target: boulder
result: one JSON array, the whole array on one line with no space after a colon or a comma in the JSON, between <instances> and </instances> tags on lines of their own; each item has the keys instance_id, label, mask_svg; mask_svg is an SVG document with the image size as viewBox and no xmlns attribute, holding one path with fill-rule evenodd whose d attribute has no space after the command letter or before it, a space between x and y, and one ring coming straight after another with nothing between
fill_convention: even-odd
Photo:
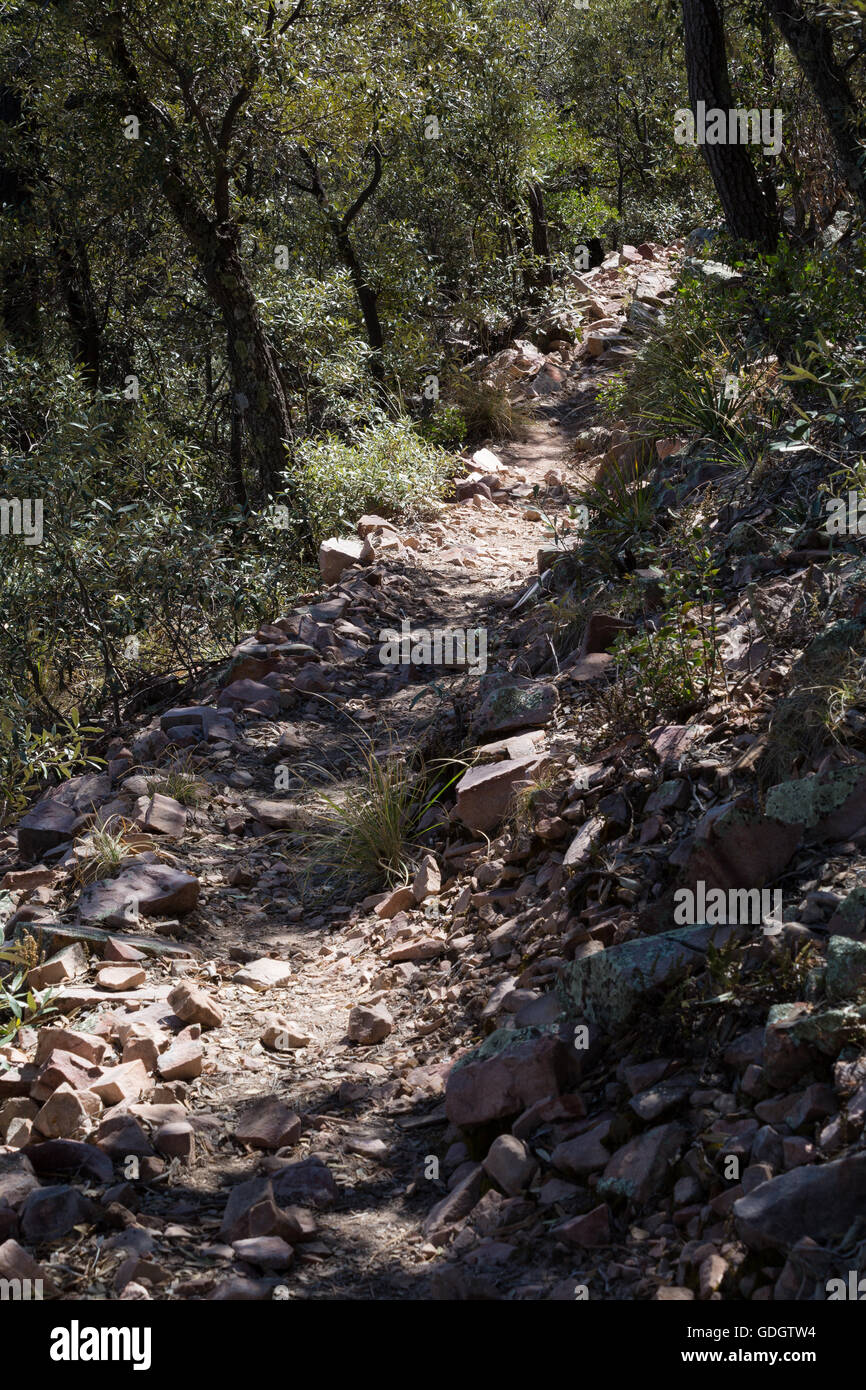
<instances>
[{"instance_id":1,"label":"boulder","mask_svg":"<svg viewBox=\"0 0 866 1390\"><path fill-rule=\"evenodd\" d=\"M866 1199L866 1153L854 1153L835 1161L819 1165L798 1167L759 1185L735 1202L733 1212L737 1233L753 1249L775 1248L786 1252L804 1235L824 1247L842 1239L862 1213Z\"/></svg>"},{"instance_id":2,"label":"boulder","mask_svg":"<svg viewBox=\"0 0 866 1390\"><path fill-rule=\"evenodd\" d=\"M344 570L360 562L363 548L362 542L353 538L329 538L321 543L318 553L318 563L323 582L327 585L335 584L340 578Z\"/></svg>"},{"instance_id":3,"label":"boulder","mask_svg":"<svg viewBox=\"0 0 866 1390\"><path fill-rule=\"evenodd\" d=\"M532 1030L510 1030L498 1029L452 1068L447 1079L445 1104L447 1117L455 1125L472 1126L519 1114L544 1097L558 1095L569 1083L578 1080L580 1069L577 1054L558 1038L549 1034L537 1034Z\"/></svg>"},{"instance_id":4,"label":"boulder","mask_svg":"<svg viewBox=\"0 0 866 1390\"><path fill-rule=\"evenodd\" d=\"M545 764L542 757L530 756L471 767L456 785L457 804L456 815L470 830L488 831L494 829L504 818L516 792L532 781L532 776Z\"/></svg>"}]
</instances>

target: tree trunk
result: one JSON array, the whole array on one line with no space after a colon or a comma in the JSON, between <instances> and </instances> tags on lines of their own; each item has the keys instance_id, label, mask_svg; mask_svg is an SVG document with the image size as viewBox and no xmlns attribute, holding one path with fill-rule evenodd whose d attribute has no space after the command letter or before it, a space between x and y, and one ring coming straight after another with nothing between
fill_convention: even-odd
<instances>
[{"instance_id":1,"label":"tree trunk","mask_svg":"<svg viewBox=\"0 0 866 1390\"><path fill-rule=\"evenodd\" d=\"M39 311L39 267L35 260L25 255L7 259L0 269L0 321L13 342L25 353L38 352L42 338ZM13 156L8 163L0 163L0 206L5 217L26 219L31 215L33 174L19 164ZM23 116L23 104L19 93L8 87L0 87L0 123L11 129L21 123Z\"/></svg>"},{"instance_id":2,"label":"tree trunk","mask_svg":"<svg viewBox=\"0 0 866 1390\"><path fill-rule=\"evenodd\" d=\"M246 445L246 454L256 469L265 492L274 492L283 486L280 477L287 465L286 445L291 433L290 415L274 349L262 324L255 298L241 262L235 233L218 232L212 229L202 264L206 285L221 314L225 328L233 394L233 410L239 417Z\"/></svg>"},{"instance_id":3,"label":"tree trunk","mask_svg":"<svg viewBox=\"0 0 866 1390\"><path fill-rule=\"evenodd\" d=\"M73 339L75 360L89 389L93 392L99 389L102 352L101 335L97 318L86 250L77 238L73 240L60 231L61 219L52 213L51 224L55 234L55 252L58 268L58 279L63 295Z\"/></svg>"},{"instance_id":4,"label":"tree trunk","mask_svg":"<svg viewBox=\"0 0 866 1390\"><path fill-rule=\"evenodd\" d=\"M371 375L381 386L385 377L383 357L384 336L378 311L377 294L370 284L357 256L347 229L342 226L338 218L332 217L329 221L337 249L344 266L348 269L356 294L371 352L368 364Z\"/></svg>"},{"instance_id":5,"label":"tree trunk","mask_svg":"<svg viewBox=\"0 0 866 1390\"><path fill-rule=\"evenodd\" d=\"M542 187L538 182L530 185L528 197L531 219L532 247L534 255L540 263L540 267L536 272L534 277L538 285L549 288L552 284L552 273L550 252L549 231Z\"/></svg>"},{"instance_id":6,"label":"tree trunk","mask_svg":"<svg viewBox=\"0 0 866 1390\"><path fill-rule=\"evenodd\" d=\"M778 224L761 189L751 157L745 145L732 143L714 144L703 143L701 147L715 185L729 229L735 238L752 243L765 250L773 250L778 238ZM734 105L728 74L723 24L716 0L682 0L687 71L690 103L694 111L699 101L705 102L707 110L718 109L728 112Z\"/></svg>"},{"instance_id":7,"label":"tree trunk","mask_svg":"<svg viewBox=\"0 0 866 1390\"><path fill-rule=\"evenodd\" d=\"M808 14L799 0L766 0L767 7L812 89L822 111L839 160L845 181L859 203L861 210L866 212L866 113L860 108L842 66L835 57L832 31L823 21Z\"/></svg>"}]
</instances>

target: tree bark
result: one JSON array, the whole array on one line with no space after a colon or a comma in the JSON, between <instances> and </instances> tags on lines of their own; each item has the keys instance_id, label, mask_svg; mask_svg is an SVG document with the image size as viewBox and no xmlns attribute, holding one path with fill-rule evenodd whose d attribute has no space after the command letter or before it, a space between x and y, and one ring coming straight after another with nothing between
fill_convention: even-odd
<instances>
[{"instance_id":1,"label":"tree bark","mask_svg":"<svg viewBox=\"0 0 866 1390\"><path fill-rule=\"evenodd\" d=\"M552 285L552 274L550 250L549 232L542 186L538 182L529 186L528 198L531 220L533 254L541 264L534 277L538 285L548 288Z\"/></svg>"},{"instance_id":2,"label":"tree bark","mask_svg":"<svg viewBox=\"0 0 866 1390\"><path fill-rule=\"evenodd\" d=\"M778 238L778 223L761 189L751 157L745 145L732 143L714 145L705 143L701 147L715 185L729 229L735 238L752 243L764 250L773 250ZM728 73L723 24L716 0L682 0L682 6L689 94L692 109L696 110L698 101L705 101L707 110L718 109L728 112L734 106Z\"/></svg>"},{"instance_id":3,"label":"tree bark","mask_svg":"<svg viewBox=\"0 0 866 1390\"><path fill-rule=\"evenodd\" d=\"M287 446L291 436L291 419L274 347L267 333L240 253L240 228L230 213L229 146L236 117L249 95L249 85L241 86L228 105L214 148L213 194L215 215L211 218L200 204L177 156L177 132L168 114L148 97L124 39L121 15L113 13L101 37L112 62L124 81L127 109L165 138L166 159L159 181L166 201L200 266L209 293L221 316L227 336L227 352L234 396L235 430L242 431L248 460L255 469L265 494L283 486L279 475L288 467ZM299 511L299 528L308 548L313 543L307 519Z\"/></svg>"},{"instance_id":4,"label":"tree bark","mask_svg":"<svg viewBox=\"0 0 866 1390\"><path fill-rule=\"evenodd\" d=\"M370 180L346 212L341 217L329 203L316 162L306 149L300 147L299 153L310 175L310 184L306 185L294 180L295 186L313 195L323 212L341 262L349 272L354 287L371 352L368 365L371 374L380 386L384 384L385 374L383 357L384 335L378 309L378 295L371 285L355 250L349 231L352 222L379 185L382 172L381 151L375 139L368 146L367 153L373 157L374 167Z\"/></svg>"},{"instance_id":5,"label":"tree bark","mask_svg":"<svg viewBox=\"0 0 866 1390\"><path fill-rule=\"evenodd\" d=\"M866 212L866 112L859 106L844 69L835 56L832 30L824 21L808 14L800 0L765 0L768 9L819 103L838 157L844 179L862 209Z\"/></svg>"}]
</instances>

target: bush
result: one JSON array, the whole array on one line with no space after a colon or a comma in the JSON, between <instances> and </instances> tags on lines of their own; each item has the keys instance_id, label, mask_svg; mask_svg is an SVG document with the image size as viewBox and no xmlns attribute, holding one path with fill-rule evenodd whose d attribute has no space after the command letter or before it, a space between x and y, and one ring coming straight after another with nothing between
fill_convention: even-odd
<instances>
[{"instance_id":1,"label":"bush","mask_svg":"<svg viewBox=\"0 0 866 1390\"><path fill-rule=\"evenodd\" d=\"M446 451L422 439L408 417L368 426L348 441L333 436L303 443L297 451L301 470L299 483L317 542L332 534L352 530L360 514L374 511L392 516L402 513L419 516L430 510L430 504L440 497L457 464Z\"/></svg>"}]
</instances>

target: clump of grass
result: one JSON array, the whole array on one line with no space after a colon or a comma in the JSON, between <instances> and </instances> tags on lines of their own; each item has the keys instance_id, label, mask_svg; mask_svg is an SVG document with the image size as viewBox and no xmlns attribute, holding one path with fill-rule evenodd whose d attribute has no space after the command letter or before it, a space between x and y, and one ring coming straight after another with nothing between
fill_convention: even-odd
<instances>
[{"instance_id":1,"label":"clump of grass","mask_svg":"<svg viewBox=\"0 0 866 1390\"><path fill-rule=\"evenodd\" d=\"M532 831L539 805L550 801L552 806L551 794L558 779L558 774L555 768L542 768L532 776L531 780L516 789L512 797L505 823L515 836L519 837Z\"/></svg>"},{"instance_id":2,"label":"clump of grass","mask_svg":"<svg viewBox=\"0 0 866 1390\"><path fill-rule=\"evenodd\" d=\"M500 386L488 380L478 380L465 370L457 370L446 384L447 393L460 413L466 428L466 437L471 442L479 442L486 439L501 440L526 440L534 418L535 410L527 403L516 403L511 400L506 386Z\"/></svg>"},{"instance_id":3,"label":"clump of grass","mask_svg":"<svg viewBox=\"0 0 866 1390\"><path fill-rule=\"evenodd\" d=\"M148 788L151 794L157 793L171 797L183 806L196 806L202 798L203 788L190 760L185 759L180 762L168 767L157 776L148 780Z\"/></svg>"},{"instance_id":4,"label":"clump of grass","mask_svg":"<svg viewBox=\"0 0 866 1390\"><path fill-rule=\"evenodd\" d=\"M338 883L370 888L382 884L390 887L407 881L420 852L419 836L446 819L438 804L450 785L463 773L463 765L453 774L449 765L418 764L392 738L382 750L365 733L355 741L354 766L346 777L318 767L314 770L320 785L309 783L311 820L304 834L311 872L319 871Z\"/></svg>"},{"instance_id":5,"label":"clump of grass","mask_svg":"<svg viewBox=\"0 0 866 1390\"><path fill-rule=\"evenodd\" d=\"M151 837L144 835L133 825L121 817L115 817L104 825L92 828L76 844L81 850L75 872L76 881L82 886L102 879L114 877L128 860L145 850L155 848Z\"/></svg>"}]
</instances>

